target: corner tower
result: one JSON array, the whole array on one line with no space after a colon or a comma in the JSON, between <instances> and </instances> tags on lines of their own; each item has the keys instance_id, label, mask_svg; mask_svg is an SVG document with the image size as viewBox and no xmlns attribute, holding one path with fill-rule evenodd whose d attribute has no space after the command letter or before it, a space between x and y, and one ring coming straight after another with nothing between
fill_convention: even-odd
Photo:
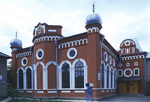
<instances>
[{"instance_id":1,"label":"corner tower","mask_svg":"<svg viewBox=\"0 0 150 102\"><path fill-rule=\"evenodd\" d=\"M95 6L93 2L93 13L87 16L86 20L86 24L85 28L87 29L87 37L88 41L87 48L87 57L88 61L87 59L88 69L88 81L89 83L93 83L94 84L94 88L99 88L100 86L100 81L99 83L98 78L97 76L99 71L100 73L100 42L102 37L100 33L100 31L102 27L102 21L99 15L100 14L95 13ZM96 91L96 93L101 93L97 91ZM92 97L98 97L96 96L92 95L94 96Z\"/></svg>"},{"instance_id":2,"label":"corner tower","mask_svg":"<svg viewBox=\"0 0 150 102\"><path fill-rule=\"evenodd\" d=\"M55 41L60 38L62 37L61 32L62 26L56 25L49 25L45 23L39 23L35 28L33 34L34 37L33 38L34 47L33 51L34 55L35 73L35 80L37 80L37 82L35 82L35 89L52 89L56 88L56 82L50 83L52 79L50 79L51 78L52 78L56 81L55 78L56 75L52 76L47 76L50 75L54 75L51 73L56 73L56 50ZM50 73L51 74L47 74L46 70ZM53 62L55 63L50 63ZM50 64L47 64L48 63ZM48 79L48 82L47 80ZM48 78L49 77L49 79Z\"/></svg>"}]
</instances>

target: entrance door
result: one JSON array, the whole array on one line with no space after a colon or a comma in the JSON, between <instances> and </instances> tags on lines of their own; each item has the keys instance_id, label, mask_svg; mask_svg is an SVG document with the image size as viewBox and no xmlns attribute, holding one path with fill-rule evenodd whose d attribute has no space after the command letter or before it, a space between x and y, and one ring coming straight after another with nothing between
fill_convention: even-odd
<instances>
[{"instance_id":1,"label":"entrance door","mask_svg":"<svg viewBox=\"0 0 150 102\"><path fill-rule=\"evenodd\" d=\"M119 93L124 94L128 93L127 92L127 82L119 82L118 85L118 89Z\"/></svg>"},{"instance_id":2,"label":"entrance door","mask_svg":"<svg viewBox=\"0 0 150 102\"><path fill-rule=\"evenodd\" d=\"M129 92L132 94L138 94L138 87L139 89L138 85L138 81L131 81L133 82L129 82Z\"/></svg>"}]
</instances>

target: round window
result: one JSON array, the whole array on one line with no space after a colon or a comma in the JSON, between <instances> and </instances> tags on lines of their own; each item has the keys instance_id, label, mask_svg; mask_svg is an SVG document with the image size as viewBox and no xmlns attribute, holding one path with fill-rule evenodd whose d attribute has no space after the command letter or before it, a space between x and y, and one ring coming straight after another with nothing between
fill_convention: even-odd
<instances>
[{"instance_id":1,"label":"round window","mask_svg":"<svg viewBox=\"0 0 150 102\"><path fill-rule=\"evenodd\" d=\"M38 60L42 59L44 55L44 51L42 49L38 49L36 53L36 57Z\"/></svg>"},{"instance_id":2,"label":"round window","mask_svg":"<svg viewBox=\"0 0 150 102\"><path fill-rule=\"evenodd\" d=\"M70 59L74 59L77 55L77 50L74 48L70 48L67 53L67 57Z\"/></svg>"},{"instance_id":3,"label":"round window","mask_svg":"<svg viewBox=\"0 0 150 102\"><path fill-rule=\"evenodd\" d=\"M106 50L104 53L104 59L107 63L108 59L108 56Z\"/></svg>"},{"instance_id":4,"label":"round window","mask_svg":"<svg viewBox=\"0 0 150 102\"><path fill-rule=\"evenodd\" d=\"M25 56L24 59L23 57L21 62L22 66L26 66L28 64L28 60Z\"/></svg>"},{"instance_id":5,"label":"round window","mask_svg":"<svg viewBox=\"0 0 150 102\"><path fill-rule=\"evenodd\" d=\"M126 77L130 77L132 74L132 70L129 68L128 68L124 70L124 76Z\"/></svg>"}]
</instances>

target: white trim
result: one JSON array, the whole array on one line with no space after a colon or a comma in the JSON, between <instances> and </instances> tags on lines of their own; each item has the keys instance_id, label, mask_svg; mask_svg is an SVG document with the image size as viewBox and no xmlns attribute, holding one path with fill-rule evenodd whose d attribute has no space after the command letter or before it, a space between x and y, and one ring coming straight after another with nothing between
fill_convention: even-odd
<instances>
[{"instance_id":1,"label":"white trim","mask_svg":"<svg viewBox=\"0 0 150 102\"><path fill-rule=\"evenodd\" d=\"M129 77L132 76L132 70L130 68L126 68L124 71L124 75L125 77ZM126 75L126 71L130 71L130 75Z\"/></svg>"},{"instance_id":2,"label":"white trim","mask_svg":"<svg viewBox=\"0 0 150 102\"><path fill-rule=\"evenodd\" d=\"M109 92L109 90L106 90L106 92Z\"/></svg>"},{"instance_id":3,"label":"white trim","mask_svg":"<svg viewBox=\"0 0 150 102\"><path fill-rule=\"evenodd\" d=\"M75 64L79 61L81 61L84 65L84 88L80 88L83 89L87 88L86 87L87 79L87 65L85 60L80 58L79 58L75 60L72 65L73 71L73 75L72 73L73 78L72 83L73 81L72 85L73 83L73 88L75 88Z\"/></svg>"},{"instance_id":4,"label":"white trim","mask_svg":"<svg viewBox=\"0 0 150 102\"><path fill-rule=\"evenodd\" d=\"M128 39L129 40L124 40L120 45L120 47L124 46L122 45L125 44L125 46L129 46L130 45L130 41L134 46L135 44L136 43L132 40ZM128 41L129 44L127 44Z\"/></svg>"},{"instance_id":5,"label":"white trim","mask_svg":"<svg viewBox=\"0 0 150 102\"><path fill-rule=\"evenodd\" d=\"M26 93L32 93L34 91L26 91Z\"/></svg>"},{"instance_id":6,"label":"white trim","mask_svg":"<svg viewBox=\"0 0 150 102\"><path fill-rule=\"evenodd\" d=\"M88 28L87 33L93 33L95 29L95 33L96 32L100 33L100 29L97 27L91 27L93 28Z\"/></svg>"},{"instance_id":7,"label":"white trim","mask_svg":"<svg viewBox=\"0 0 150 102\"><path fill-rule=\"evenodd\" d=\"M31 69L31 80L32 80L31 84L32 86L31 86L31 89L33 89L33 70L31 66L28 66L25 68L25 73L27 73L27 70L28 68ZM26 88L25 89L27 89L27 84L25 80L25 85L26 85ZM26 76L25 76L26 77ZM27 79L27 78L26 79Z\"/></svg>"},{"instance_id":8,"label":"white trim","mask_svg":"<svg viewBox=\"0 0 150 102\"><path fill-rule=\"evenodd\" d=\"M85 93L85 91L74 91L74 93Z\"/></svg>"},{"instance_id":9,"label":"white trim","mask_svg":"<svg viewBox=\"0 0 150 102\"><path fill-rule=\"evenodd\" d=\"M16 58L18 58L26 56L30 56L31 55L31 51L29 51L25 52L16 54Z\"/></svg>"},{"instance_id":10,"label":"white trim","mask_svg":"<svg viewBox=\"0 0 150 102\"><path fill-rule=\"evenodd\" d=\"M104 49L109 53L118 61L118 57L112 52L112 50L103 43L102 45L103 49ZM99 42L101 43L101 41ZM100 44L100 45L101 45L102 44Z\"/></svg>"},{"instance_id":11,"label":"white trim","mask_svg":"<svg viewBox=\"0 0 150 102\"><path fill-rule=\"evenodd\" d=\"M104 59L106 63L108 60L108 55L106 51L104 53Z\"/></svg>"},{"instance_id":12,"label":"white trim","mask_svg":"<svg viewBox=\"0 0 150 102\"><path fill-rule=\"evenodd\" d=\"M23 90L24 88L24 76L25 70L21 67L20 66L17 70L17 89L21 89L19 87L19 70L22 70L23 72Z\"/></svg>"},{"instance_id":13,"label":"white trim","mask_svg":"<svg viewBox=\"0 0 150 102\"><path fill-rule=\"evenodd\" d=\"M47 91L47 93L56 93L56 91Z\"/></svg>"},{"instance_id":14,"label":"white trim","mask_svg":"<svg viewBox=\"0 0 150 102\"><path fill-rule=\"evenodd\" d=\"M22 66L26 66L28 63L28 59L25 57L23 57L21 61ZM24 64L24 60L26 60L26 64Z\"/></svg>"},{"instance_id":15,"label":"white trim","mask_svg":"<svg viewBox=\"0 0 150 102\"><path fill-rule=\"evenodd\" d=\"M72 91L61 91L61 93L70 93Z\"/></svg>"},{"instance_id":16,"label":"white trim","mask_svg":"<svg viewBox=\"0 0 150 102\"><path fill-rule=\"evenodd\" d=\"M68 89L73 88L72 82L73 78L72 75L73 77L73 71L71 67L71 63L67 60L65 60L60 63L59 72L59 89L65 89L63 88L62 87L62 68L63 64L67 63L69 65L70 75L70 88Z\"/></svg>"},{"instance_id":17,"label":"white trim","mask_svg":"<svg viewBox=\"0 0 150 102\"><path fill-rule=\"evenodd\" d=\"M139 76L140 75L140 71L139 68L134 68L134 71L133 76ZM138 70L138 75L135 74L135 70Z\"/></svg>"},{"instance_id":18,"label":"white trim","mask_svg":"<svg viewBox=\"0 0 150 102\"><path fill-rule=\"evenodd\" d=\"M70 48L67 52L67 56L69 59L73 59L77 56L77 52L76 48ZM74 56L70 56L70 52L73 50L75 53L75 55Z\"/></svg>"},{"instance_id":19,"label":"white trim","mask_svg":"<svg viewBox=\"0 0 150 102\"><path fill-rule=\"evenodd\" d=\"M42 59L44 55L44 51L42 49L38 49L36 52L36 57L39 61L40 60ZM41 50L42 54L41 58L40 56L39 58L38 54Z\"/></svg>"},{"instance_id":20,"label":"white trim","mask_svg":"<svg viewBox=\"0 0 150 102\"><path fill-rule=\"evenodd\" d=\"M104 61L101 61L101 64L102 64L101 66L104 65L104 70L103 70L104 72L100 72L102 78L102 74L104 76L104 80L103 80L104 81L104 88L101 89L105 89L105 62ZM102 82L101 80L100 82ZM100 87L102 87L101 85ZM100 68L100 69L102 69ZM102 84L103 85L103 83ZM100 70L101 71L101 70Z\"/></svg>"},{"instance_id":21,"label":"white trim","mask_svg":"<svg viewBox=\"0 0 150 102\"><path fill-rule=\"evenodd\" d=\"M130 63L126 63L126 66L129 67L130 65Z\"/></svg>"},{"instance_id":22,"label":"white trim","mask_svg":"<svg viewBox=\"0 0 150 102\"><path fill-rule=\"evenodd\" d=\"M48 89L48 66L52 64L58 67L57 69L59 70L59 65L54 61L49 61L45 66L43 70L43 80L44 82L43 83L44 89ZM58 74L58 78L59 78L59 71L57 72ZM56 69L56 71L57 71L57 70ZM59 80L59 79L58 79L58 80Z\"/></svg>"},{"instance_id":23,"label":"white trim","mask_svg":"<svg viewBox=\"0 0 150 102\"><path fill-rule=\"evenodd\" d=\"M34 72L35 84L35 89L37 89L37 69L38 65L42 65L43 70L45 67L44 63L42 62L37 62L35 66L34 64ZM44 89L45 87L44 83L46 79L43 77L43 85ZM44 73L43 72L43 74L44 74Z\"/></svg>"},{"instance_id":24,"label":"white trim","mask_svg":"<svg viewBox=\"0 0 150 102\"><path fill-rule=\"evenodd\" d=\"M37 93L44 93L44 91L37 91Z\"/></svg>"},{"instance_id":25,"label":"white trim","mask_svg":"<svg viewBox=\"0 0 150 102\"><path fill-rule=\"evenodd\" d=\"M55 29L48 29L48 32L57 32L57 30Z\"/></svg>"},{"instance_id":26,"label":"white trim","mask_svg":"<svg viewBox=\"0 0 150 102\"><path fill-rule=\"evenodd\" d=\"M141 59L143 58L144 60L145 56L146 55L136 55L132 56L129 56L121 57L122 61L126 60L124 61L128 60L132 60Z\"/></svg>"},{"instance_id":27,"label":"white trim","mask_svg":"<svg viewBox=\"0 0 150 102\"><path fill-rule=\"evenodd\" d=\"M34 40L34 44L41 42L48 41L55 41L60 38L62 37L59 36L43 36L39 38L37 38Z\"/></svg>"},{"instance_id":28,"label":"white trim","mask_svg":"<svg viewBox=\"0 0 150 102\"><path fill-rule=\"evenodd\" d=\"M43 33L45 33L45 25L41 25L41 23L39 26L35 28L35 36L37 36L37 32L39 28L42 28L43 29Z\"/></svg>"},{"instance_id":29,"label":"white trim","mask_svg":"<svg viewBox=\"0 0 150 102\"><path fill-rule=\"evenodd\" d=\"M112 62L112 57L113 56L109 55L109 63L111 66Z\"/></svg>"},{"instance_id":30,"label":"white trim","mask_svg":"<svg viewBox=\"0 0 150 102\"><path fill-rule=\"evenodd\" d=\"M64 48L76 46L87 44L88 42L87 38L83 38L83 39L76 40L67 42L61 43L58 45L59 49Z\"/></svg>"},{"instance_id":31,"label":"white trim","mask_svg":"<svg viewBox=\"0 0 150 102\"><path fill-rule=\"evenodd\" d=\"M138 66L138 62L134 62L134 66Z\"/></svg>"},{"instance_id":32,"label":"white trim","mask_svg":"<svg viewBox=\"0 0 150 102\"><path fill-rule=\"evenodd\" d=\"M113 65L115 68L116 63L115 65L115 59L113 57Z\"/></svg>"}]
</instances>

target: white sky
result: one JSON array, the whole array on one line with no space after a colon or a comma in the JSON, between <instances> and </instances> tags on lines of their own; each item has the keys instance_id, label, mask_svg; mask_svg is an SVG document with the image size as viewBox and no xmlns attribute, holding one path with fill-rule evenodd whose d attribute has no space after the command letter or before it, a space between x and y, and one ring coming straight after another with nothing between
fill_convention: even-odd
<instances>
[{"instance_id":1,"label":"white sky","mask_svg":"<svg viewBox=\"0 0 150 102\"><path fill-rule=\"evenodd\" d=\"M44 22L50 25L63 25L63 30L62 34L65 36L68 36L84 32L86 31L85 26L85 21L87 16L92 13L92 6L93 0L0 0L0 51L9 55L11 55L10 42L15 37L16 29L18 33L18 37L23 43L23 48L33 45L32 42L34 26L36 26L39 22L44 23ZM96 11L100 16L102 20L103 24L102 23L103 29L102 27L101 33L105 35L105 37L113 47L118 51L120 44L124 39L128 39L137 38L143 50L150 52L150 0L94 0L96 5Z\"/></svg>"}]
</instances>

